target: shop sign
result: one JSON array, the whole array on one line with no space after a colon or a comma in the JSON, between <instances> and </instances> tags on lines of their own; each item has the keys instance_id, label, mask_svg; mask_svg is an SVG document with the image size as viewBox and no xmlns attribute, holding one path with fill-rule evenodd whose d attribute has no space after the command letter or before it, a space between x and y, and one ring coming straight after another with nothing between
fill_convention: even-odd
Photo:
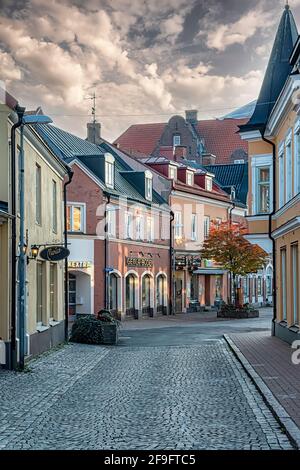
<instances>
[{"instance_id":1,"label":"shop sign","mask_svg":"<svg viewBox=\"0 0 300 470\"><path fill-rule=\"evenodd\" d=\"M71 268L90 268L91 266L91 262L87 261L69 261L68 263L68 267Z\"/></svg>"},{"instance_id":2,"label":"shop sign","mask_svg":"<svg viewBox=\"0 0 300 470\"><path fill-rule=\"evenodd\" d=\"M153 267L153 263L152 259L141 257L126 257L126 265L129 267L145 267L149 268Z\"/></svg>"},{"instance_id":3,"label":"shop sign","mask_svg":"<svg viewBox=\"0 0 300 470\"><path fill-rule=\"evenodd\" d=\"M51 246L45 248L40 252L39 256L43 259L49 261L59 261L64 259L68 257L70 253L68 249L63 246Z\"/></svg>"}]
</instances>

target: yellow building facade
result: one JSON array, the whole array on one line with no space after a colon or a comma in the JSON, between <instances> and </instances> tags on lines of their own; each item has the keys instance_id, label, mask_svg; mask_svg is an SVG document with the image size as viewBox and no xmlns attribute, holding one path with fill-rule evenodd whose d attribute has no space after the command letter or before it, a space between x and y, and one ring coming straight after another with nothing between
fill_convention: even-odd
<instances>
[{"instance_id":1,"label":"yellow building facade","mask_svg":"<svg viewBox=\"0 0 300 470\"><path fill-rule=\"evenodd\" d=\"M275 273L273 289L274 301L273 334L290 343L299 338L300 312L300 273L299 258L300 236L300 118L299 95L300 85L298 63L300 50L297 29L291 12L287 4L280 23L271 56L254 113L247 125L241 127L241 137L249 142L249 193L248 197L249 215L248 219L250 239L264 247L272 256Z\"/></svg>"},{"instance_id":2,"label":"yellow building facade","mask_svg":"<svg viewBox=\"0 0 300 470\"><path fill-rule=\"evenodd\" d=\"M25 235L27 247L26 288L25 352L27 356L34 356L46 350L64 340L64 261L50 262L42 259L39 255L32 260L31 247L35 245L39 247L39 254L44 247L64 243L63 234L64 227L63 210L63 179L67 172L67 168L43 143L33 128L29 126L24 126L24 137L25 221ZM11 107L5 103L0 105L0 240L0 365L9 367L11 363L11 331L12 321L11 300L12 296L11 283L11 209L10 140L11 126L16 120L16 116ZM20 202L19 183L19 166L18 161L20 138L19 130L17 130L16 139L16 180L17 240L17 269L18 267L20 214L19 213ZM18 319L19 312L17 307L16 315L17 323L16 327L17 349L19 344ZM18 277L15 294L18 300Z\"/></svg>"}]
</instances>

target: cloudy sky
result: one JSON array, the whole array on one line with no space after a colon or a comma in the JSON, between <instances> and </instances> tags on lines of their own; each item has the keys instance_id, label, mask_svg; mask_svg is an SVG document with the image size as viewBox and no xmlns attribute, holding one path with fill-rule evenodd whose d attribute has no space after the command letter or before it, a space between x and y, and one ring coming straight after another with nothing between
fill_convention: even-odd
<instances>
[{"instance_id":1,"label":"cloudy sky","mask_svg":"<svg viewBox=\"0 0 300 470\"><path fill-rule=\"evenodd\" d=\"M21 104L32 110L40 105L47 114L51 115L56 124L83 137L91 112L91 100L87 98L95 91L97 98L97 120L102 123L102 136L112 141L131 124L145 122L164 122L174 113L181 114L185 109L198 108L200 118L211 118L225 114L257 97L276 29L284 6L284 0L84 0L0 0L0 79ZM290 0L290 6L300 27L300 0Z\"/></svg>"}]
</instances>

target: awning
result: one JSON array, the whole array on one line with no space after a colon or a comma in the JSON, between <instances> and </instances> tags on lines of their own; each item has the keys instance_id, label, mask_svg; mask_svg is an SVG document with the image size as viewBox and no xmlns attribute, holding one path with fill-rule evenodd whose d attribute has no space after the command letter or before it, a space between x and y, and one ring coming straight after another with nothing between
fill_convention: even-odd
<instances>
[{"instance_id":1,"label":"awning","mask_svg":"<svg viewBox=\"0 0 300 470\"><path fill-rule=\"evenodd\" d=\"M227 273L227 271L226 270L218 269L198 269L193 271L193 274L201 274L214 275L218 275Z\"/></svg>"}]
</instances>

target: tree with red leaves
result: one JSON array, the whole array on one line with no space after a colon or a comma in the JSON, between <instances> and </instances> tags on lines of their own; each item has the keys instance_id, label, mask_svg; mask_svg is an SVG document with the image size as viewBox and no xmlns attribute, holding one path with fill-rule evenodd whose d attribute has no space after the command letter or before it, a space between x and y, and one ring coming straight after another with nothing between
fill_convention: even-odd
<instances>
[{"instance_id":1,"label":"tree with red leaves","mask_svg":"<svg viewBox=\"0 0 300 470\"><path fill-rule=\"evenodd\" d=\"M238 302L237 289L237 280L238 276L244 276L251 273L254 273L263 268L267 259L267 253L257 245L251 244L245 237L247 230L242 224L238 223L223 222L220 224L212 224L208 238L204 242L203 247L200 253L203 259L213 260L231 273L234 284L234 301L236 306Z\"/></svg>"}]
</instances>

